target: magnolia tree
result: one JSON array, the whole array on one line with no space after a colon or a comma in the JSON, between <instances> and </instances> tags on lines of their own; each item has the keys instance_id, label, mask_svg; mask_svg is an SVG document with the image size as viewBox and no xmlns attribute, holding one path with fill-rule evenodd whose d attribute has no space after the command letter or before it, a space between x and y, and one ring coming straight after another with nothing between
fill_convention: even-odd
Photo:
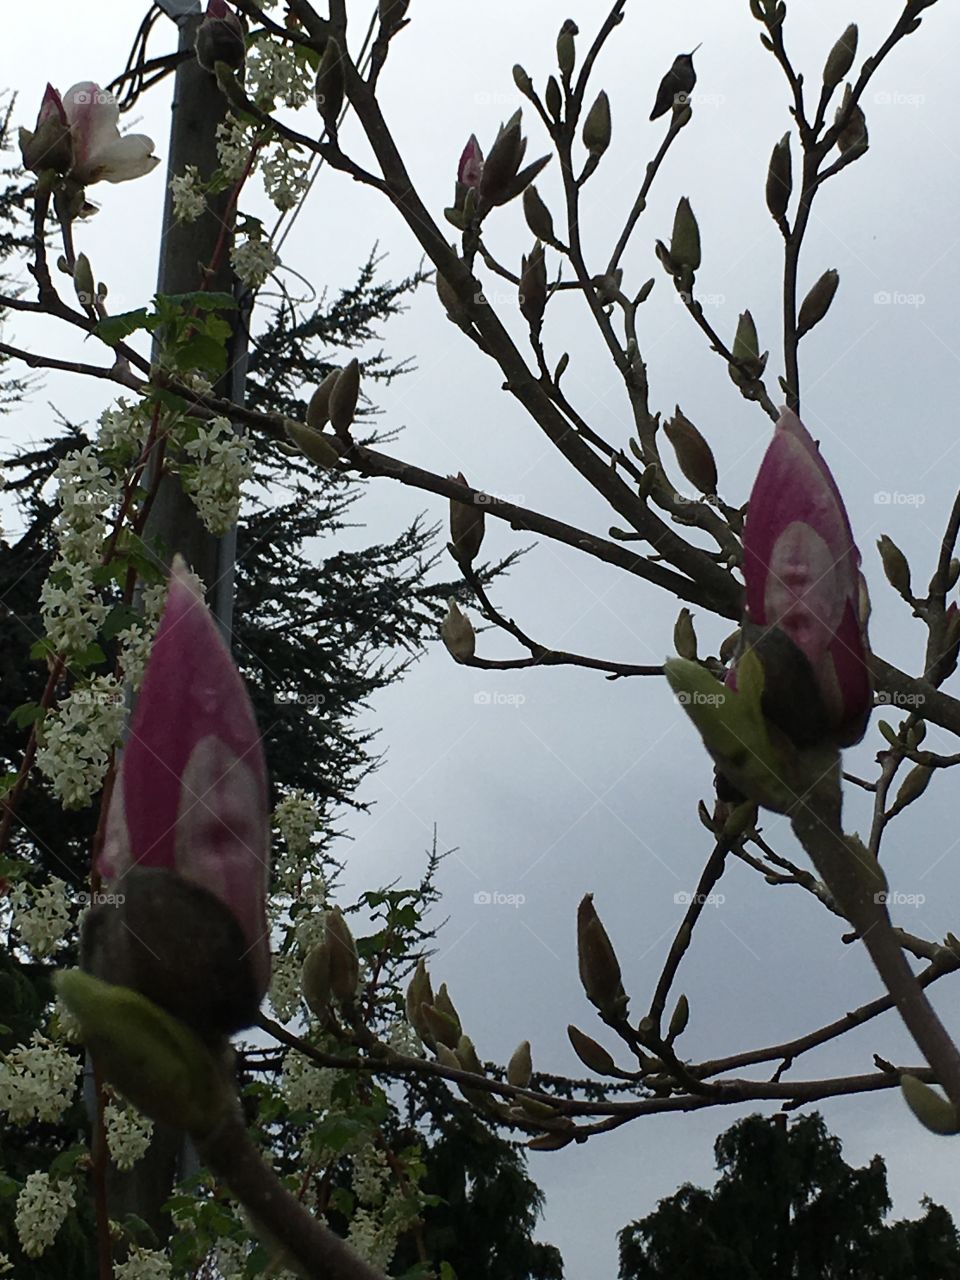
<instances>
[{"instance_id":1,"label":"magnolia tree","mask_svg":"<svg viewBox=\"0 0 960 1280\"><path fill-rule=\"evenodd\" d=\"M628 282L621 263L664 159L694 118L694 55L679 56L653 97L665 132L612 248L582 242L579 204L612 139L612 104L592 73L627 4L617 0L594 33L565 21L556 40L557 70L540 90L519 65L513 81L550 140L564 193L562 217L548 208L533 182L552 156L530 161L519 108L485 150L474 136L451 162L453 205L434 211L418 195L376 95L398 35L417 21L406 0L381 0L370 43L349 22L344 0L322 15L306 0L288 0L282 17L249 0L211 0L195 53L229 102L217 171L173 176L177 217L199 217L210 197L228 189L233 212L258 168L279 208L299 200L312 158L379 193L434 265L439 306L489 362L529 419L626 526L601 536L360 443L353 430L364 372L355 360L318 386L302 419L248 409L217 393L233 299L204 287L114 316L80 243L90 185L134 179L156 163L149 138L118 134L116 102L90 83L44 93L35 128L21 133L24 164L34 175L33 296L0 297L0 306L54 317L107 355L100 363L61 360L3 342L7 358L116 383L124 392L95 442L60 464L59 554L42 596L48 681L38 705L21 710L28 742L4 796L3 841L15 838L24 789L47 783L66 807L100 804L79 968L58 974L59 1007L46 1034L6 1057L2 1101L13 1119L53 1120L70 1101L80 1063L63 1038L83 1040L93 1057L98 1095L91 1162L103 1275L166 1275L184 1259L136 1246L117 1261L105 1193L103 1134L115 1151L119 1112L138 1152L154 1120L188 1132L212 1177L196 1195L232 1196L230 1213L204 1220L208 1253L188 1263L246 1275L269 1263L309 1276L381 1276L422 1210L416 1158L380 1141L351 1191L331 1204L310 1174L322 1164L331 1091L368 1122L390 1078L436 1077L540 1151L581 1143L643 1116L770 1099L788 1108L842 1094L899 1087L921 1122L939 1134L960 1131L960 1055L923 992L960 965L960 941L920 937L892 924L880 854L888 825L921 796L933 772L960 760L923 747L927 724L960 735L960 702L941 688L957 666L960 496L946 517L927 594L916 594L905 558L888 537L879 546L886 577L929 631L922 670L904 673L870 647L869 599L845 502L801 415L800 340L827 317L839 277L827 270L802 298L798 286L804 238L819 191L868 150L863 94L884 58L917 29L933 0L908 0L885 41L864 58L854 24L840 35L819 75L800 73L787 51L784 3L749 0L761 41L784 75L794 124L771 151L765 201L784 241L782 369L773 386L749 310L728 341L711 324L697 295L701 235L690 202L678 200L671 242L654 245L668 283L742 395L773 427L747 506L725 500L709 440L680 410L661 424L637 335L637 315L655 282ZM257 440L275 441L331 474L403 483L450 501L450 551L463 578L440 632L455 662L492 671L573 664L614 679L666 679L716 765L716 799L699 813L708 834L703 870L650 993L627 992L612 940L588 894L576 919L580 976L607 1043L572 1025L567 1034L589 1078L537 1075L525 1041L504 1067L481 1061L448 993L418 961L400 1007L396 978L416 939L398 912L374 935L355 939L312 852L310 807L289 795L273 819L286 839L270 870L266 772L252 710L195 579L144 539L159 480L176 475L211 532L230 528ZM773 883L805 888L867 947L886 992L790 1040L698 1061L682 1052L690 1007L674 985L713 887L735 859ZM656 667L554 649L498 609L477 563L489 519L554 540L681 600L673 658ZM545 312L561 292L577 295L610 355L636 432L628 442L607 440L572 403L542 337ZM238 1095L231 1037L252 1026L285 1050L303 1110L305 1178L279 1179L268 1161L270 1113ZM913 1066L851 1058L850 1074L826 1078L785 1073L805 1053L895 1008L920 1050ZM26 1254L42 1255L80 1191L84 1160L31 1174L18 1197L17 1228ZM32 883L25 858L15 866L14 937L39 960L53 955L70 922L56 885ZM258 222L236 214L216 249L255 290L278 261ZM534 242L515 272L492 255L486 233L511 201L520 202ZM907 708L897 724L880 720L876 776L844 774L840 751L864 738L875 700ZM786 815L813 870L770 845L759 826L763 809ZM484 658L464 603L517 643L513 659ZM521 346L484 292L492 279L508 282L528 333ZM718 655L700 653L690 606L732 624ZM844 783L874 797L870 828L857 835L843 826ZM362 163L341 144L339 122L351 111L374 159ZM76 300L63 296L48 263L48 235L57 235ZM424 1252L411 1275L452 1274ZM125 685L136 699L123 750Z\"/></svg>"}]
</instances>

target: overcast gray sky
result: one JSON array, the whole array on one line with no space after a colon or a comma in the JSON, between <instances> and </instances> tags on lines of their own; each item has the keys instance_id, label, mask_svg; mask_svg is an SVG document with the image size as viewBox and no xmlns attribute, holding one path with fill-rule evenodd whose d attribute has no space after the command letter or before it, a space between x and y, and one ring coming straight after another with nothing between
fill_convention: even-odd
<instances>
[{"instance_id":1,"label":"overcast gray sky","mask_svg":"<svg viewBox=\"0 0 960 1280\"><path fill-rule=\"evenodd\" d=\"M482 1055L505 1060L521 1037L531 1039L536 1068L577 1072L564 1030L570 1020L606 1039L577 983L574 924L577 900L590 890L619 953L635 1010L646 1004L682 910L674 895L692 890L709 848L695 806L711 792L711 766L662 682L608 680L583 670L488 673L458 667L436 645L402 683L378 697L369 719L383 728L384 767L364 788L373 813L349 820L347 891L417 874L436 823L442 847L458 846L440 872L448 923L432 971L448 986ZM822 191L806 242L800 284L835 266L841 285L828 319L803 342L804 414L845 494L873 596L873 646L887 658L915 672L925 634L884 582L874 541L890 533L925 583L960 473L956 415L960 109L955 88L960 11L943 2L881 67L864 99L871 151ZM679 304L652 251L655 237L668 238L678 196L689 195L700 224L704 260L697 281L719 333L731 339L739 311L749 306L777 374L782 241L763 203L769 150L790 124L787 89L744 3L677 0L670 5L627 4L627 17L597 65L594 83L612 98L613 143L583 195L583 233L590 268L602 266L666 125L646 122L658 81L676 54L702 41L694 117L665 162L624 262L628 295L652 274L657 283L640 319L654 407L669 414L677 402L712 440L727 501L743 503L770 432L770 421L742 398ZM840 944L841 924L798 889L772 888L738 864L722 880L723 903L708 911L678 981L693 1009L682 1052L698 1059L789 1038L871 998L880 989L864 953ZM425 201L438 218L450 202L458 154L472 131L487 151L498 124L520 104L510 69L519 60L540 87L553 65L555 32L566 15L581 25L581 50L608 9L607 3L488 0L483 6L412 0L410 26L396 42L381 83L386 113ZM544 441L479 354L445 319L429 289L386 332L391 354L415 358L417 370L380 394L384 425L403 427L397 454L603 534L612 515ZM616 1276L615 1232L684 1182L712 1180L712 1142L744 1109L641 1121L580 1147L531 1157L532 1173L548 1194L542 1236L562 1248L569 1280ZM500 607L542 643L623 661L658 662L669 652L677 602L573 551L540 544L493 593ZM109 81L122 67L141 9L127 2L5 7L0 83L20 92L20 123L31 124L45 82ZM375 240L393 277L415 269L420 252L397 215L373 192L325 172L284 249L285 261L319 285L347 285ZM897 1214L913 1216L925 1192L960 1214L955 1148L919 1129L894 1093L827 1103L821 1108L855 1164L885 1154ZM884 848L890 887L926 900L900 909L899 923L934 939L956 926L958 835L948 776L939 775L919 807L897 821ZM164 168L142 180L96 192L104 209L79 235L117 311L138 305L153 292ZM630 430L627 402L582 304L570 295L550 310L544 336L551 362L569 350L566 394L601 433L625 447ZM826 53L849 20L861 24L858 62L881 43L901 7L897 0L793 3L785 31L794 62L816 86ZM41 437L53 424L48 399L76 420L93 417L109 402L105 386L51 376L31 403L0 423L4 446ZM874 1051L899 1062L919 1056L891 1016L802 1060L799 1074L868 1071ZM445 503L386 482L370 485L355 541L392 535L419 510L443 520ZM490 242L500 260L517 264L530 239L517 203L490 220ZM163 87L143 100L126 124L151 134L166 155L169 94ZM8 325L25 342L76 358L81 347L53 325ZM489 521L485 555L530 543L498 521ZM881 740L874 727L846 764L866 772ZM714 652L729 626L700 616L701 651ZM935 998L949 1028L960 1034L950 979ZM516 653L507 637L487 633L478 650L491 658ZM783 819L768 816L765 833L783 852L793 852ZM559 209L555 162L537 183L547 203ZM863 831L868 811L855 794L848 801L847 827ZM523 895L520 906L476 904L476 893ZM548 149L529 109L530 155ZM346 126L344 146L366 153L354 127ZM172 45L173 29L158 29L153 51ZM369 3L349 4L365 30Z\"/></svg>"}]
</instances>

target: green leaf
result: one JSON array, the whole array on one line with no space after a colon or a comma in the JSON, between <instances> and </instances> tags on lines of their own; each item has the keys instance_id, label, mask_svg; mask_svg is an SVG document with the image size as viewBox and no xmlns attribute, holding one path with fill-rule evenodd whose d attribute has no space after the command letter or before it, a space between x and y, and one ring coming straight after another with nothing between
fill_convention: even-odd
<instances>
[{"instance_id":1,"label":"green leaf","mask_svg":"<svg viewBox=\"0 0 960 1280\"><path fill-rule=\"evenodd\" d=\"M31 645L29 652L31 659L38 660L42 660L50 656L54 656L56 651L52 641L47 637L42 637Z\"/></svg>"},{"instance_id":2,"label":"green leaf","mask_svg":"<svg viewBox=\"0 0 960 1280\"><path fill-rule=\"evenodd\" d=\"M329 1204L348 1218L352 1217L356 1202L356 1197L347 1187L337 1187L330 1193Z\"/></svg>"},{"instance_id":3,"label":"green leaf","mask_svg":"<svg viewBox=\"0 0 960 1280\"><path fill-rule=\"evenodd\" d=\"M136 310L104 318L94 327L94 333L109 345L114 345L138 330L151 329L155 318L142 306Z\"/></svg>"},{"instance_id":4,"label":"green leaf","mask_svg":"<svg viewBox=\"0 0 960 1280\"><path fill-rule=\"evenodd\" d=\"M35 702L26 702L15 708L7 718L7 723L13 723L20 730L28 727L43 716L44 711L40 704Z\"/></svg>"},{"instance_id":5,"label":"green leaf","mask_svg":"<svg viewBox=\"0 0 960 1280\"><path fill-rule=\"evenodd\" d=\"M181 294L163 295L157 295L158 304L162 302L172 304L177 308L189 309L200 311L237 309L237 302L231 294L224 292L195 291Z\"/></svg>"},{"instance_id":6,"label":"green leaf","mask_svg":"<svg viewBox=\"0 0 960 1280\"><path fill-rule=\"evenodd\" d=\"M101 627L101 634L105 640L111 640L121 632L136 624L143 623L143 618L133 607L121 601L114 606L108 614Z\"/></svg>"},{"instance_id":7,"label":"green leaf","mask_svg":"<svg viewBox=\"0 0 960 1280\"><path fill-rule=\"evenodd\" d=\"M99 665L106 662L106 654L100 645L96 642L92 642L77 654L71 657L70 664L72 670L84 670L90 667Z\"/></svg>"},{"instance_id":8,"label":"green leaf","mask_svg":"<svg viewBox=\"0 0 960 1280\"><path fill-rule=\"evenodd\" d=\"M179 371L202 370L221 374L226 368L227 360L226 349L221 341L204 334L195 334L175 352L175 366Z\"/></svg>"},{"instance_id":9,"label":"green leaf","mask_svg":"<svg viewBox=\"0 0 960 1280\"><path fill-rule=\"evenodd\" d=\"M85 1157L89 1158L89 1148L84 1144L74 1144L55 1158L50 1167L50 1172L56 1175L67 1175L73 1173L79 1161Z\"/></svg>"}]
</instances>

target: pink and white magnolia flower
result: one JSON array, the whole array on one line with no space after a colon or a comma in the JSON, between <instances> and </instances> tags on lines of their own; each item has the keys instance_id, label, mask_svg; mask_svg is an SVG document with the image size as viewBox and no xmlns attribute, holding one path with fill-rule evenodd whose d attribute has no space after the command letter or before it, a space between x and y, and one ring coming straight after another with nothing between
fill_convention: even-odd
<instances>
[{"instance_id":1,"label":"pink and white magnolia flower","mask_svg":"<svg viewBox=\"0 0 960 1280\"><path fill-rule=\"evenodd\" d=\"M461 155L458 167L457 181L467 188L478 188L482 174L484 159L482 151L475 135L471 135Z\"/></svg>"},{"instance_id":2,"label":"pink and white magnolia flower","mask_svg":"<svg viewBox=\"0 0 960 1280\"><path fill-rule=\"evenodd\" d=\"M179 557L172 571L167 601L150 655L112 795L98 872L123 892L123 874L131 869L162 869L211 894L228 909L242 931L250 973L258 1000L266 991L271 970L266 905L270 831L266 768L253 708L233 660L196 586Z\"/></svg>"},{"instance_id":3,"label":"pink and white magnolia flower","mask_svg":"<svg viewBox=\"0 0 960 1280\"><path fill-rule=\"evenodd\" d=\"M747 622L776 638L777 631L788 637L809 663L834 741L842 747L862 739L872 703L865 630L860 617L860 556L840 492L817 446L795 413L784 409L753 485L743 536ZM786 690L771 691L786 699L791 693Z\"/></svg>"},{"instance_id":4,"label":"pink and white magnolia flower","mask_svg":"<svg viewBox=\"0 0 960 1280\"><path fill-rule=\"evenodd\" d=\"M154 145L152 138L142 134L121 135L118 128L119 108L115 97L92 82L80 82L68 89L62 99L63 110L71 130L73 149L73 161L69 176L82 187L103 180L114 183L130 180L148 174L159 162L159 158L153 155Z\"/></svg>"}]
</instances>

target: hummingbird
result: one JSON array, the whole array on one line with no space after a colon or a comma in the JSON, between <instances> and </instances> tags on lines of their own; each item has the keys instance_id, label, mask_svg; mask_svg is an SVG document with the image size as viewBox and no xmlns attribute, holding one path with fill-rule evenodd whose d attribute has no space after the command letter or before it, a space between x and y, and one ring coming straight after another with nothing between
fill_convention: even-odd
<instances>
[{"instance_id":1,"label":"hummingbird","mask_svg":"<svg viewBox=\"0 0 960 1280\"><path fill-rule=\"evenodd\" d=\"M690 53L677 55L670 69L663 78L658 90L654 107L650 117L651 122L664 114L674 106L679 95L690 95L696 83L696 73L693 66L693 54L701 47L699 43Z\"/></svg>"}]
</instances>

